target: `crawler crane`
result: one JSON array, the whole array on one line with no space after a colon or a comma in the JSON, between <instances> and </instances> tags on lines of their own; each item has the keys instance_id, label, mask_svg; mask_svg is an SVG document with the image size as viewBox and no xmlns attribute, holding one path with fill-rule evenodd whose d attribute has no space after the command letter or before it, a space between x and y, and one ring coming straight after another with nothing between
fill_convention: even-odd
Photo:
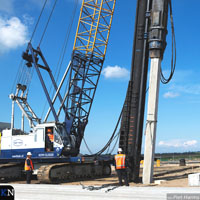
<instances>
[{"instance_id":1,"label":"crawler crane","mask_svg":"<svg viewBox=\"0 0 200 200\"><path fill-rule=\"evenodd\" d=\"M59 85L56 82L50 67L40 47L34 48L31 42L29 42L26 50L22 56L27 68L34 68L38 76L48 102L49 108L44 119L39 118L28 103L27 94L27 85L17 83L15 94L10 95L12 102L17 104L21 110L24 116L28 119L31 130L28 134L22 130L14 129L14 117L12 119L12 124L11 129L3 130L1 138L1 150L0 161L8 165L1 166L0 177L15 178L20 175L19 171L23 165L27 152L31 151L33 160L35 164L35 172L40 181L48 183L55 181L68 180L78 177L87 177L109 175L111 171L110 166L111 159L103 156L86 158L78 156L85 129L91 109L99 79L105 58L115 5L115 0L83 0L71 58ZM55 90L54 98L51 98L46 85L45 79L42 74L42 70L47 73ZM47 132L50 130L53 134L54 138L50 149L48 146ZM61 103L57 111L54 103L57 100ZM50 112L54 118L53 122L48 120ZM61 94L62 88L67 86L65 94ZM60 121L61 112L64 116L64 121ZM18 164L9 164L11 162L15 162ZM68 76L69 82L66 81ZM14 116L14 109L12 115Z\"/></svg>"}]
</instances>

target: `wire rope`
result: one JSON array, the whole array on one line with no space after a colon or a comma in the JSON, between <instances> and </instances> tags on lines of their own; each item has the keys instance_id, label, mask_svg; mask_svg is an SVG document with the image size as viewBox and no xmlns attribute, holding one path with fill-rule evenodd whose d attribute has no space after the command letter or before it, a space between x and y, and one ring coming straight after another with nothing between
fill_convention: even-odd
<instances>
[{"instance_id":1,"label":"wire rope","mask_svg":"<svg viewBox=\"0 0 200 200\"><path fill-rule=\"evenodd\" d=\"M170 14L171 27L172 37L172 51L171 66L171 71L169 76L167 79L164 75L162 69L161 70L161 81L164 85L165 84L169 83L173 76L175 71L176 63L176 43L175 36L174 25L173 16L172 7L171 0L169 0Z\"/></svg>"},{"instance_id":2,"label":"wire rope","mask_svg":"<svg viewBox=\"0 0 200 200\"><path fill-rule=\"evenodd\" d=\"M100 155L107 149L114 139L116 135L115 135L120 121L122 116L124 105L122 109L116 125L114 130L110 138L107 143L101 150L94 154L88 156L96 156Z\"/></svg>"},{"instance_id":3,"label":"wire rope","mask_svg":"<svg viewBox=\"0 0 200 200\"><path fill-rule=\"evenodd\" d=\"M85 138L83 136L83 140L86 147L90 154L93 154L88 145L86 142Z\"/></svg>"},{"instance_id":4,"label":"wire rope","mask_svg":"<svg viewBox=\"0 0 200 200\"><path fill-rule=\"evenodd\" d=\"M118 136L117 137L116 141L113 147L109 153L109 154L113 154L112 153L114 150L116 146L118 141L119 141L120 132L118 132L118 134L114 137Z\"/></svg>"},{"instance_id":5,"label":"wire rope","mask_svg":"<svg viewBox=\"0 0 200 200\"><path fill-rule=\"evenodd\" d=\"M25 60L21 59L18 69L18 71L16 75L16 77L13 83L13 85L11 91L12 93L14 90L14 86L16 85L16 81L17 82L21 84L24 83L21 81L25 79L22 77L26 75L27 74L23 72L26 71L27 71L25 66L24 61ZM43 5L42 9L40 13L35 26L31 36L30 41L31 42L34 36L36 31L42 15L45 7L48 0L45 0L44 4ZM27 76L26 81L27 84L30 83L32 78L33 69L28 71L32 71L32 72L29 73L30 80L29 81ZM26 86L29 88L29 85Z\"/></svg>"},{"instance_id":6,"label":"wire rope","mask_svg":"<svg viewBox=\"0 0 200 200\"><path fill-rule=\"evenodd\" d=\"M36 24L31 37L30 42L31 42L33 38L39 23L42 15L45 7L48 0L44 0L46 1L44 3L41 11Z\"/></svg>"},{"instance_id":7,"label":"wire rope","mask_svg":"<svg viewBox=\"0 0 200 200\"><path fill-rule=\"evenodd\" d=\"M71 35L72 26L74 23L75 16L78 4L78 0L76 0L75 5L72 16L71 15L71 20L70 20L71 22L68 28L68 30L65 37L64 43L62 49L62 51L60 52L62 52L59 58L58 64L58 66L60 62L59 70L58 68L58 73L56 79L56 83L58 80L59 75L60 73L61 67L63 62L66 51L66 49L68 44L70 33Z\"/></svg>"},{"instance_id":8,"label":"wire rope","mask_svg":"<svg viewBox=\"0 0 200 200\"><path fill-rule=\"evenodd\" d=\"M74 24L74 20L78 4L78 0L76 0L74 9L73 10L70 22L71 22L68 27L67 30L64 41L61 52L59 58L57 65L55 74L56 78L56 83L58 82L59 74L60 76L61 69L63 62L67 47L69 39L70 33L71 35L72 25ZM48 102L46 101L41 115L41 119L42 119ZM52 90L53 85L52 83L49 90L49 94L50 94ZM52 93L52 99L54 94L55 93Z\"/></svg>"},{"instance_id":9,"label":"wire rope","mask_svg":"<svg viewBox=\"0 0 200 200\"><path fill-rule=\"evenodd\" d=\"M88 156L96 156L102 154L108 147L107 154L111 154L114 150L117 144L118 139L119 141L120 132L119 132L116 134L117 129L122 116L125 103L126 102L124 102L121 112L116 125L112 135L111 136L109 140L105 146L98 152L94 154ZM114 138L118 137L111 151L109 153L109 150L111 143L116 139ZM147 88L146 90L146 94L148 92L149 88Z\"/></svg>"},{"instance_id":10,"label":"wire rope","mask_svg":"<svg viewBox=\"0 0 200 200\"><path fill-rule=\"evenodd\" d=\"M15 80L14 81L11 89L11 93L14 92L14 88L16 84L16 81L17 83L20 75L20 72L23 65L23 60L22 58L18 67L17 75L15 76Z\"/></svg>"},{"instance_id":11,"label":"wire rope","mask_svg":"<svg viewBox=\"0 0 200 200\"><path fill-rule=\"evenodd\" d=\"M54 12L57 1L58 0L55 0L55 2L52 9L47 21L47 22L42 35L38 46L40 47L40 46L42 42L47 29L51 18L53 13Z\"/></svg>"}]
</instances>

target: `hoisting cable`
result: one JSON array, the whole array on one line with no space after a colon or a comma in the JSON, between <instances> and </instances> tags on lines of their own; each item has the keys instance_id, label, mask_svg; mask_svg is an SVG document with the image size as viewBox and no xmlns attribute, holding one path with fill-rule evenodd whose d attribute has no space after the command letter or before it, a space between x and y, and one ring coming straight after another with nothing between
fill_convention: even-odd
<instances>
[{"instance_id":1,"label":"hoisting cable","mask_svg":"<svg viewBox=\"0 0 200 200\"><path fill-rule=\"evenodd\" d=\"M76 0L74 9L73 10L72 17L71 15L71 20L70 20L71 22L68 27L67 30L64 41L61 52L59 58L57 65L55 75L53 75L57 77L56 78L55 80L57 84L59 76L60 75L61 69L63 62L67 47L69 39L69 37L71 33L72 27L74 23L75 15L77 10L78 4L78 0ZM41 120L42 119L48 102L46 100L46 102L43 109L41 116ZM52 83L48 92L49 92L50 95L53 85ZM53 97L54 93L53 95L52 93L52 99Z\"/></svg>"},{"instance_id":2,"label":"hoisting cable","mask_svg":"<svg viewBox=\"0 0 200 200\"><path fill-rule=\"evenodd\" d=\"M86 147L90 154L93 154L88 145L86 142L85 138L83 136L83 140L84 142Z\"/></svg>"},{"instance_id":3,"label":"hoisting cable","mask_svg":"<svg viewBox=\"0 0 200 200\"><path fill-rule=\"evenodd\" d=\"M33 78L34 69L32 66L32 70L30 74L30 82L31 84L32 76ZM27 88L27 93L28 93L30 86L30 84L29 84Z\"/></svg>"},{"instance_id":4,"label":"hoisting cable","mask_svg":"<svg viewBox=\"0 0 200 200\"><path fill-rule=\"evenodd\" d=\"M30 43L31 42L33 38L39 23L41 17L43 13L45 7L48 0L44 0L46 1L44 3L41 11L36 24L31 37L30 39Z\"/></svg>"},{"instance_id":5,"label":"hoisting cable","mask_svg":"<svg viewBox=\"0 0 200 200\"><path fill-rule=\"evenodd\" d=\"M61 67L63 63L64 58L66 51L66 49L68 44L70 33L71 35L72 26L74 23L75 16L77 9L78 5L78 1L80 0L76 0L75 5L72 16L71 15L71 20L70 20L71 22L68 28L68 30L66 34L65 38L61 52L57 66L59 65L58 72L56 79L56 83L57 82L60 74ZM60 62L60 66L59 64Z\"/></svg>"},{"instance_id":6,"label":"hoisting cable","mask_svg":"<svg viewBox=\"0 0 200 200\"><path fill-rule=\"evenodd\" d=\"M108 142L105 149L101 154L105 151L105 150L110 148L111 144L115 139L115 138L119 136L120 132L119 132L115 135L114 136L109 143ZM114 149L118 141L118 137L114 145L114 146L111 151L110 153L107 154L110 154Z\"/></svg>"},{"instance_id":7,"label":"hoisting cable","mask_svg":"<svg viewBox=\"0 0 200 200\"><path fill-rule=\"evenodd\" d=\"M45 28L41 37L41 39L38 46L40 47L41 43L43 40L45 34L48 27L48 25L49 23L55 8L57 1L58 0L55 0L55 2L52 9L47 22Z\"/></svg>"},{"instance_id":8,"label":"hoisting cable","mask_svg":"<svg viewBox=\"0 0 200 200\"><path fill-rule=\"evenodd\" d=\"M111 143L116 139L116 141L115 142L112 149L111 149L111 151L110 151L111 144L108 146L107 150L108 149L107 151L106 154L111 154L114 150L116 146L119 139L120 132L117 133L117 135L116 134ZM117 138L117 139L116 138ZM109 152L110 151L110 152Z\"/></svg>"},{"instance_id":9,"label":"hoisting cable","mask_svg":"<svg viewBox=\"0 0 200 200\"><path fill-rule=\"evenodd\" d=\"M124 106L123 106L119 117L117 123L113 132L109 140L105 146L99 151L96 153L92 155L88 155L88 157L91 156L97 156L102 154L108 147L111 143L115 137L117 135L115 135L120 121L122 116Z\"/></svg>"},{"instance_id":10,"label":"hoisting cable","mask_svg":"<svg viewBox=\"0 0 200 200\"><path fill-rule=\"evenodd\" d=\"M88 157L91 156L96 156L102 154L108 147L109 149L112 142L113 142L116 137L118 137L110 153L109 154L111 154L114 150L117 144L118 139L119 141L120 132L119 132L115 135L117 129L122 116L125 103L126 102L124 102L121 112L116 125L112 135L106 145L98 152L94 154L88 156ZM146 90L146 94L148 92L149 88L149 86ZM108 151L106 152L108 153Z\"/></svg>"},{"instance_id":11,"label":"hoisting cable","mask_svg":"<svg viewBox=\"0 0 200 200\"><path fill-rule=\"evenodd\" d=\"M26 69L27 67L25 69L22 69L26 66L25 65L23 62L25 61L22 59L21 59L18 69L18 71L15 79L13 83L12 90L11 92L15 91L14 90L14 85L15 87L17 81L17 83L21 83L22 85L22 80L23 80L25 79L21 76L25 76L25 75L24 71L26 70L27 71L27 69ZM35 26L31 36L30 41L31 42L34 36L36 31L42 15L45 7L48 0L45 0L44 4L43 5L42 9L39 16L37 20L37 22ZM27 76L26 80L26 83L29 83L27 82L29 81L30 84L31 81L33 72L33 69L28 71L32 71L29 73L30 77L29 75L30 80L27 79L29 78ZM28 84L27 87L29 88Z\"/></svg>"},{"instance_id":12,"label":"hoisting cable","mask_svg":"<svg viewBox=\"0 0 200 200\"><path fill-rule=\"evenodd\" d=\"M45 0L45 1L41 10L40 14L38 18L34 29L32 35L30 39L30 43L31 43L36 31L42 15L46 6L48 0ZM30 88L30 84L33 76L34 70L33 66L32 69L30 71L29 76L30 74L29 78L29 82L27 84L27 94Z\"/></svg>"},{"instance_id":13,"label":"hoisting cable","mask_svg":"<svg viewBox=\"0 0 200 200\"><path fill-rule=\"evenodd\" d=\"M162 68L161 71L161 81L164 85L165 84L169 83L173 76L175 71L176 63L176 42L175 38L174 23L173 18L172 7L171 0L169 0L170 14L171 27L172 37L172 51L171 66L171 70L170 74L168 78L164 77L164 75L162 71Z\"/></svg>"},{"instance_id":14,"label":"hoisting cable","mask_svg":"<svg viewBox=\"0 0 200 200\"><path fill-rule=\"evenodd\" d=\"M20 72L23 65L23 60L22 58L18 67L18 71L12 86L11 93L14 91L14 86L15 88L16 83L20 76Z\"/></svg>"},{"instance_id":15,"label":"hoisting cable","mask_svg":"<svg viewBox=\"0 0 200 200\"><path fill-rule=\"evenodd\" d=\"M109 153L110 154L112 154L116 146L118 141L119 141L120 132L118 132L118 134L114 137L117 137L116 141L113 147Z\"/></svg>"},{"instance_id":16,"label":"hoisting cable","mask_svg":"<svg viewBox=\"0 0 200 200\"><path fill-rule=\"evenodd\" d=\"M114 141L115 138L118 137L118 138L116 139L116 141L111 151L109 154L112 154L113 151L113 152L116 146L120 136L120 132L117 133L117 135L116 134L112 141ZM121 117L123 112L124 105L123 105L123 107L121 112ZM146 94L148 91L149 90L149 87L146 89ZM125 104L125 103L124 104ZM120 119L121 119L121 118Z\"/></svg>"},{"instance_id":17,"label":"hoisting cable","mask_svg":"<svg viewBox=\"0 0 200 200\"><path fill-rule=\"evenodd\" d=\"M18 78L17 82L23 85L25 84L25 77L27 73L28 69L26 68L24 63L23 63L21 68L19 77Z\"/></svg>"}]
</instances>

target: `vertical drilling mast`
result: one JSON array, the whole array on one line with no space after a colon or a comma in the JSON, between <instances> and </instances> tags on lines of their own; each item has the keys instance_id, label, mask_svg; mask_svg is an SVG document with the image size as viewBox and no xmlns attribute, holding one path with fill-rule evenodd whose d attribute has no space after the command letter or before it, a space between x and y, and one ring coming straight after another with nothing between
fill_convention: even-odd
<instances>
[{"instance_id":1,"label":"vertical drilling mast","mask_svg":"<svg viewBox=\"0 0 200 200\"><path fill-rule=\"evenodd\" d=\"M139 175L141 155L141 151L145 104L146 88L148 65L148 60L150 55L151 61L150 79L149 88L149 95L147 121L146 139L144 159L143 182L148 183L152 181L153 166L155 146L155 137L157 118L159 87L161 68L161 63L166 44L168 9L168 5L171 5L171 0L138 0L137 3L134 40L132 61L131 74L124 106L123 108L120 132L119 148L121 147L128 158L129 178L135 182L139 182Z\"/></svg>"},{"instance_id":2,"label":"vertical drilling mast","mask_svg":"<svg viewBox=\"0 0 200 200\"><path fill-rule=\"evenodd\" d=\"M130 179L134 181L134 182L138 182L140 165L141 151L142 138L143 130L144 110L145 104L146 86L148 66L148 37L149 13L151 4L151 0L138 0L137 5L135 25L134 41L132 59L131 74L126 97L122 116L120 132L119 146L123 149L124 153L128 156L128 166L130 170Z\"/></svg>"}]
</instances>

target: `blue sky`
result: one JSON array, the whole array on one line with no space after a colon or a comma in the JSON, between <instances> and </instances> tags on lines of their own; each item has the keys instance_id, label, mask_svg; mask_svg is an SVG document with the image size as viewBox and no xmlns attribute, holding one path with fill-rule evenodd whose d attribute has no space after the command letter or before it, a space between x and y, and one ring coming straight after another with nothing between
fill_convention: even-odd
<instances>
[{"instance_id":1,"label":"blue sky","mask_svg":"<svg viewBox=\"0 0 200 200\"><path fill-rule=\"evenodd\" d=\"M177 62L175 74L171 82L167 85L160 85L157 135L156 146L156 152L175 152L200 150L200 119L199 115L200 111L200 59L199 52L200 40L198 35L200 24L198 13L200 5L200 0L172 0L173 11L177 48ZM85 138L92 151L96 152L106 143L113 131L122 107L125 97L130 71L136 8L136 0L117 0L113 21L104 68L97 90L88 125L85 134ZM0 66L1 82L0 89L1 93L0 106L1 113L0 117L0 121L5 122L10 122L11 114L11 101L7 96L12 92L14 81L16 77L22 53L26 48L26 44L30 37L44 1L34 0L0 0ZM43 52L54 74L59 55L66 32L69 25L73 10L75 5L74 0L63 0L58 3L41 46ZM28 100L35 112L41 117L45 102L45 98L39 80L34 72ZM76 13L68 44L61 74L62 74L70 59L81 4L80 0ZM167 40L168 45L165 52L162 67L165 73L169 74L171 59L171 30L169 25ZM49 1L46 8L40 24L33 40L34 48L38 44L46 20L52 6L53 1ZM16 105L16 117L15 121L18 128L20 123L20 113ZM82 152L87 152L84 143L81 148Z\"/></svg>"}]
</instances>

